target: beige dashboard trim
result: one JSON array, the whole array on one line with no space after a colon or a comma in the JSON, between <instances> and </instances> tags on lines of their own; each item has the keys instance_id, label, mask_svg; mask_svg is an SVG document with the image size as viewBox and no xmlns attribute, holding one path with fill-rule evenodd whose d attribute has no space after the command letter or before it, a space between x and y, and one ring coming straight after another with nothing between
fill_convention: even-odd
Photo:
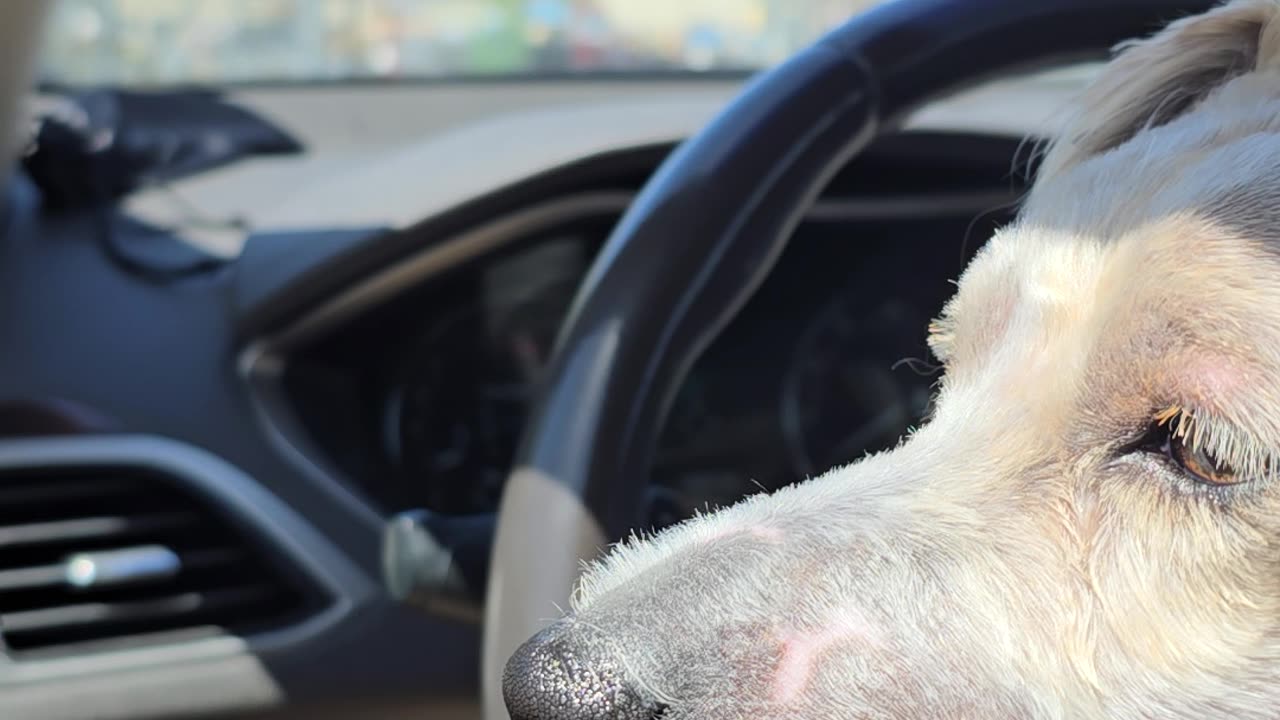
<instances>
[{"instance_id":1,"label":"beige dashboard trim","mask_svg":"<svg viewBox=\"0 0 1280 720\"><path fill-rule=\"evenodd\" d=\"M578 83L529 83L443 90L416 87L296 89L239 93L234 97L305 139L309 150L303 155L251 159L129 197L128 210L142 219L164 225L184 225L184 207L199 207L206 216L242 218L256 232L355 227L405 228L517 180L604 153L681 142L709 123L741 89L740 82L669 83L602 86ZM1087 65L1000 79L930 104L906 120L905 130L976 132L1013 137L1052 135L1056 120L1097 69ZM244 242L246 231L230 227L215 233L202 225L186 229L191 243L233 257Z\"/></svg>"},{"instance_id":2,"label":"beige dashboard trim","mask_svg":"<svg viewBox=\"0 0 1280 720\"><path fill-rule=\"evenodd\" d=\"M410 286L500 248L517 238L572 220L619 215L627 209L633 195L627 193L588 193L564 197L512 213L444 242L436 243L365 279L312 311L271 341L271 345L277 350L295 345L301 340L314 336L391 297Z\"/></svg>"}]
</instances>

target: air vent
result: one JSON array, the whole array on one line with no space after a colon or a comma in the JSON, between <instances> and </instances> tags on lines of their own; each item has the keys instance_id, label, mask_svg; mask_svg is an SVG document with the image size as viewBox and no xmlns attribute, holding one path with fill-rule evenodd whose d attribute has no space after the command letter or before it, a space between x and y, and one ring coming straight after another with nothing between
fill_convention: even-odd
<instances>
[{"instance_id":1,"label":"air vent","mask_svg":"<svg viewBox=\"0 0 1280 720\"><path fill-rule=\"evenodd\" d=\"M274 565L264 547L201 497L153 471L91 467L40 472L0 473L0 634L12 655L58 652L88 643L117 647L162 640L170 635L247 634L291 623L315 608L316 594L302 578Z\"/></svg>"}]
</instances>

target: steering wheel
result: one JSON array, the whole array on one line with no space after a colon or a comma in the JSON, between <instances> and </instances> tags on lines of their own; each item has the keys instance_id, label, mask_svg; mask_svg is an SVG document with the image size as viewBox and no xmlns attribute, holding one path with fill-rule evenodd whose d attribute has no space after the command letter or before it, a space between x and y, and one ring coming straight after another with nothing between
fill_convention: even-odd
<instances>
[{"instance_id":1,"label":"steering wheel","mask_svg":"<svg viewBox=\"0 0 1280 720\"><path fill-rule=\"evenodd\" d=\"M501 504L486 603L482 688L486 719L506 719L501 687L503 665L520 644L555 619L556 607L565 608L580 566L638 524L656 438L674 394L690 365L764 280L808 206L834 174L879 135L894 130L904 117L930 100L1002 74L1102 56L1119 41L1156 30L1166 21L1216 4L1210 0L895 0L857 17L775 69L756 78L713 122L674 152L650 180L612 234L581 286L563 329Z\"/></svg>"}]
</instances>

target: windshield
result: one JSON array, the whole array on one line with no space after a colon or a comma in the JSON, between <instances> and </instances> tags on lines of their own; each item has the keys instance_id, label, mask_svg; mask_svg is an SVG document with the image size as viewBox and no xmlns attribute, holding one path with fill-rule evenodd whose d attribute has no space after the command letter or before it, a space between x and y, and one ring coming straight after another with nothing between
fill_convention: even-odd
<instances>
[{"instance_id":1,"label":"windshield","mask_svg":"<svg viewBox=\"0 0 1280 720\"><path fill-rule=\"evenodd\" d=\"M776 63L876 0L60 0L52 19L41 66L45 82L72 85L152 85L330 81L383 78L432 79L658 73L691 76L712 71L748 72Z\"/></svg>"}]
</instances>

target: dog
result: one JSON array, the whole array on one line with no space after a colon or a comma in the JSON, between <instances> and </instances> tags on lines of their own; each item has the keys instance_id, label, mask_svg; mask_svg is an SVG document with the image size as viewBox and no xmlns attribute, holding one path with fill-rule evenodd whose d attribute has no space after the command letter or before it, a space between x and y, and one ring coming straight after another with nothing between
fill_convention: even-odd
<instances>
[{"instance_id":1,"label":"dog","mask_svg":"<svg viewBox=\"0 0 1280 720\"><path fill-rule=\"evenodd\" d=\"M893 449L647 537L623 542L585 572L568 615L526 645L508 666L507 699L515 717L846 720L852 718L1280 718L1280 0L1236 0L1120 47L1051 141L1016 219L993 235L962 274L955 294L926 332L942 370L930 419Z\"/></svg>"}]
</instances>

